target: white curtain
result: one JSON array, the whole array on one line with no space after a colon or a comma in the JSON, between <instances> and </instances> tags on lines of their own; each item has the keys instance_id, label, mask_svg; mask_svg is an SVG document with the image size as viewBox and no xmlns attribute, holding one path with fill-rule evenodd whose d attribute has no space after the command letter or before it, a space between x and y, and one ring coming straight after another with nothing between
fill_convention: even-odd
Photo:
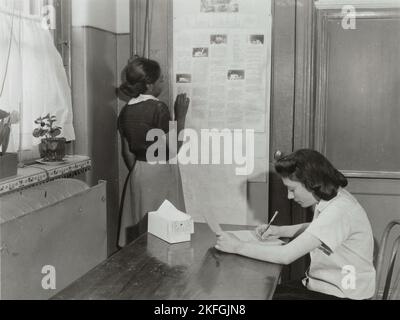
<instances>
[{"instance_id":1,"label":"white curtain","mask_svg":"<svg viewBox=\"0 0 400 320\"><path fill-rule=\"evenodd\" d=\"M15 152L19 150L36 150L35 146L41 141L33 137L32 133L35 127L34 120L49 113L57 117L56 125L62 127L62 136L70 141L75 139L72 110L71 93L62 59L55 46L49 30L43 27L42 20L39 16L30 16L16 9L15 5L4 6L4 0L0 4L0 91L5 77L3 93L0 97L0 109L10 112L14 110L19 111L22 119L18 125L13 125L9 148L9 152Z\"/></svg>"}]
</instances>

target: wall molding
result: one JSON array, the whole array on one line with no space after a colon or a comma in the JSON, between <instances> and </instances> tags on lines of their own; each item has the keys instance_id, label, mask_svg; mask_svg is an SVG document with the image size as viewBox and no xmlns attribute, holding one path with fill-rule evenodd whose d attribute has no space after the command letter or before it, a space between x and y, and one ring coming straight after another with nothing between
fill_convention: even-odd
<instances>
[{"instance_id":1,"label":"wall molding","mask_svg":"<svg viewBox=\"0 0 400 320\"><path fill-rule=\"evenodd\" d=\"M113 31L108 30L93 26L89 25L86 25L82 26L72 26L72 29L92 29L98 31L104 32L115 36L130 36L130 33L117 33Z\"/></svg>"},{"instance_id":2,"label":"wall molding","mask_svg":"<svg viewBox=\"0 0 400 320\"><path fill-rule=\"evenodd\" d=\"M353 6L357 9L366 9L370 8L372 9L393 8L400 8L400 2L395 0L384 0L380 1L374 0L353 0L349 2L348 0L320 0L315 2L315 7L318 9L341 9L345 6L349 5Z\"/></svg>"},{"instance_id":3,"label":"wall molding","mask_svg":"<svg viewBox=\"0 0 400 320\"><path fill-rule=\"evenodd\" d=\"M374 179L391 179L389 180L396 179L400 179L400 172L395 172L375 171L355 171L343 170L341 171L346 177L351 178Z\"/></svg>"},{"instance_id":4,"label":"wall molding","mask_svg":"<svg viewBox=\"0 0 400 320\"><path fill-rule=\"evenodd\" d=\"M354 194L371 195L375 195L389 197L400 197L400 185L397 179L379 179L375 178L372 184L369 179L363 178L349 177L349 191Z\"/></svg>"}]
</instances>

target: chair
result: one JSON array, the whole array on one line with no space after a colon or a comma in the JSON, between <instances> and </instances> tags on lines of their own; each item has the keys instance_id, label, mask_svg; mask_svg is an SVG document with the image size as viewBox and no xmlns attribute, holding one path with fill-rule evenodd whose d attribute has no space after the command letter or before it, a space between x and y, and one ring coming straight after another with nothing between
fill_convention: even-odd
<instances>
[{"instance_id":1,"label":"chair","mask_svg":"<svg viewBox=\"0 0 400 320\"><path fill-rule=\"evenodd\" d=\"M377 264L377 282L375 296L375 300L388 300L392 297L395 297L399 288L400 278L400 271L397 277L398 278L393 280L393 273L395 269L397 255L398 255L400 247L400 235L395 239L393 243L392 249L389 253L388 248L388 239L392 230L396 226L400 226L400 220L394 220L388 224L384 231L380 244L380 246ZM384 289L383 293L381 297L379 291L384 282ZM388 266L384 266L387 260L389 262ZM386 279L383 278L386 274Z\"/></svg>"}]
</instances>

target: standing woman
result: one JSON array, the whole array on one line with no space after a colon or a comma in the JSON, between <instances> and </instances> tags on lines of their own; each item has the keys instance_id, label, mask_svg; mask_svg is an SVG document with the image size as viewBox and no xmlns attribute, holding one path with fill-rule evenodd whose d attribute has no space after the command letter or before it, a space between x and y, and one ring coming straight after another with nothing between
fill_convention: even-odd
<instances>
[{"instance_id":1,"label":"standing woman","mask_svg":"<svg viewBox=\"0 0 400 320\"><path fill-rule=\"evenodd\" d=\"M158 209L165 200L169 200L178 210L185 211L185 207L180 173L178 165L168 163L168 142L169 122L173 121L167 105L157 99L163 88L163 78L159 64L155 61L143 58L137 58L130 61L124 70L125 81L118 90L130 99L118 117L118 126L121 137L122 155L129 172L125 185L120 208L119 238L118 243L119 247L123 247L147 231L147 214ZM146 137L151 129L160 129L165 133L166 155L165 161L150 164L146 155L147 151L154 141L147 141ZM190 101L185 94L179 94L174 105L175 118L178 134L184 128L186 115ZM181 143L171 141L171 146L176 145L180 147Z\"/></svg>"},{"instance_id":2,"label":"standing woman","mask_svg":"<svg viewBox=\"0 0 400 320\"><path fill-rule=\"evenodd\" d=\"M284 300L353 299L358 300L371 298L375 290L375 271L373 263L373 253L374 243L371 225L363 208L349 192L344 189L347 185L347 179L321 154L313 150L303 149L295 152L278 160L275 166L276 172L281 176L283 183L288 188L288 199L296 202L303 208L313 207L314 217L311 223L289 226L271 226L261 225L255 231L262 240L271 237L294 238L288 244L281 246L267 246L260 244L242 242L231 235L224 233L219 237L216 248L220 250L270 262L286 265L309 253L311 258L310 268L306 273L305 278L285 284L279 285L275 293L274 299Z\"/></svg>"}]
</instances>

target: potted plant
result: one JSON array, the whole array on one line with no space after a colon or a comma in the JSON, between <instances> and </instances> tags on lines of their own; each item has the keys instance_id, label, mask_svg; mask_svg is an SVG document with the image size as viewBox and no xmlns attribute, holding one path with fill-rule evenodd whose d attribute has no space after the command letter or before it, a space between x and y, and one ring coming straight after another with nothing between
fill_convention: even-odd
<instances>
[{"instance_id":1,"label":"potted plant","mask_svg":"<svg viewBox=\"0 0 400 320\"><path fill-rule=\"evenodd\" d=\"M56 116L52 116L49 114L44 117L40 117L35 120L35 124L39 126L33 131L33 137L38 138L43 137L39 146L39 151L43 161L48 162L59 162L64 160L65 154L65 149L66 139L62 137L58 137L61 133L61 127L55 125L56 120Z\"/></svg>"},{"instance_id":2,"label":"potted plant","mask_svg":"<svg viewBox=\"0 0 400 320\"><path fill-rule=\"evenodd\" d=\"M0 179L8 178L17 174L17 170L18 160L17 153L7 153L10 138L11 130L11 126L19 122L19 116L18 112L14 111L10 113L0 109L0 145L1 149L0 156Z\"/></svg>"}]
</instances>

